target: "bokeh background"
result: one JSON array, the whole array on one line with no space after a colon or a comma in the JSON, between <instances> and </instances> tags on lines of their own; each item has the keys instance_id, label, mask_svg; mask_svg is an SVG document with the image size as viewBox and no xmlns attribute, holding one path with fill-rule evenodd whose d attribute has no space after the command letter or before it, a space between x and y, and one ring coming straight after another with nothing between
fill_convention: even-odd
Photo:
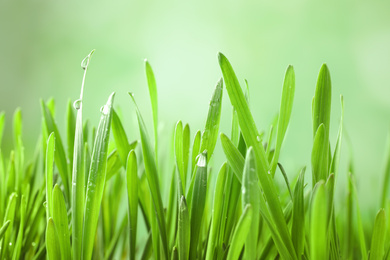
<instances>
[{"instance_id":1,"label":"bokeh background","mask_svg":"<svg viewBox=\"0 0 390 260\"><path fill-rule=\"evenodd\" d=\"M185 1L129 1L122 3L107 1L88 2L32 1L0 1L0 110L7 113L6 137L3 150L7 153L12 145L12 113L18 107L23 108L24 132L27 155L32 153L40 131L41 121L39 100L54 97L57 105L57 120L61 128L65 128L65 111L68 100L74 101L79 95L82 73L80 62L92 49L96 49L88 70L84 102L85 117L96 125L100 116L99 109L111 92L116 91L116 106L121 108L131 141L138 137L134 108L126 92L133 91L151 131L151 111L144 69L144 59L148 58L155 72L158 86L161 139L169 139L175 123L179 119L190 124L192 134L204 127L210 98L217 81L221 76L216 54L221 51L229 58L240 80L248 79L251 95L251 105L258 128L265 131L278 110L284 73L289 64L294 65L296 76L296 90L292 118L280 160L292 179L303 165L309 166L312 142L311 103L320 66L326 61L331 71L333 88L331 138L334 147L340 116L339 94L345 95L345 129L351 144L344 138L338 191L341 197L345 195L346 166L350 158L352 148L360 198L364 212L378 209L382 178L386 136L389 131L390 107L390 1L328 1L322 2L305 0L300 1L275 1L267 3L259 1L201 1L196 4ZM225 91L220 131L230 134L231 107ZM216 169L224 158L218 140L215 162ZM158 151L162 157L170 149L166 144Z\"/></svg>"}]
</instances>

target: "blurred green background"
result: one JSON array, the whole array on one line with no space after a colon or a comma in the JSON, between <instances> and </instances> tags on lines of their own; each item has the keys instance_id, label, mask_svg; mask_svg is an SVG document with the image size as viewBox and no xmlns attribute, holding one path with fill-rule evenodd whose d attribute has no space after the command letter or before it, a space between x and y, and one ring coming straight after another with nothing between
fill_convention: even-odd
<instances>
[{"instance_id":1,"label":"blurred green background","mask_svg":"<svg viewBox=\"0 0 390 260\"><path fill-rule=\"evenodd\" d=\"M143 62L147 57L155 71L158 87L161 136L166 135L170 138L175 122L180 119L190 124L192 134L204 127L210 98L217 81L221 76L216 54L219 50L229 58L240 80L248 79L251 93L251 106L259 129L267 131L269 123L278 111L284 73L288 64L294 65L296 76L296 90L292 118L280 160L292 178L303 165L309 166L312 142L311 113L311 102L319 69L322 63L327 62L331 72L333 87L331 138L334 147L340 116L339 94L345 95L345 129L351 140L360 196L365 209L377 210L382 183L382 167L390 115L390 85L388 80L390 69L390 1L354 1L277 1L266 3L255 1L205 1L195 4L185 1L170 2L144 1L119 3L109 1L66 3L58 1L0 1L0 109L7 113L6 135L10 136L12 114L17 106L23 109L26 152L32 154L40 129L41 120L39 100L54 97L57 105L57 120L60 126L65 127L65 110L68 100L78 99L83 70L79 63L92 49L96 49L89 68L84 96L85 117L96 125L99 118L99 109L113 90L117 92L115 103L122 109L130 140L138 138L134 109L126 92L133 91L147 122L151 127L151 112ZM231 108L225 91L220 131L230 134ZM346 164L350 158L349 146L344 138L339 194L344 194ZM215 169L223 159L219 141L218 146ZM4 150L9 152L12 138L5 138ZM160 147L159 155L165 155L169 147Z\"/></svg>"}]
</instances>

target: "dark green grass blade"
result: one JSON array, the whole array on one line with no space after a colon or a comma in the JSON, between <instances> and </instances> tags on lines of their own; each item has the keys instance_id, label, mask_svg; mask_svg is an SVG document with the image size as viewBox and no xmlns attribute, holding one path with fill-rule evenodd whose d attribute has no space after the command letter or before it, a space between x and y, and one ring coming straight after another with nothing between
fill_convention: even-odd
<instances>
[{"instance_id":1,"label":"dark green grass blade","mask_svg":"<svg viewBox=\"0 0 390 260\"><path fill-rule=\"evenodd\" d=\"M112 121L112 131L115 141L116 147L122 163L123 167L127 166L126 165L128 155L130 150L130 146L124 129L120 119L115 110L113 110Z\"/></svg>"},{"instance_id":2,"label":"dark green grass blade","mask_svg":"<svg viewBox=\"0 0 390 260\"><path fill-rule=\"evenodd\" d=\"M51 133L47 142L46 156L45 165L46 187L46 212L47 220L51 217L53 216L53 204L52 200L53 182L53 174L54 160L55 138L55 134Z\"/></svg>"},{"instance_id":3,"label":"dark green grass blade","mask_svg":"<svg viewBox=\"0 0 390 260\"><path fill-rule=\"evenodd\" d=\"M137 159L134 150L133 150L128 154L126 174L127 185L128 207L128 211L130 232L129 236L130 250L130 259L135 259L136 247L137 224L138 206L138 190Z\"/></svg>"},{"instance_id":4,"label":"dark green grass blade","mask_svg":"<svg viewBox=\"0 0 390 260\"><path fill-rule=\"evenodd\" d=\"M326 64L323 64L320 70L318 77L317 82L313 104L312 118L313 122L313 137L315 136L318 128L321 124L324 124L326 140L329 140L330 119L331 105L331 80L329 70Z\"/></svg>"},{"instance_id":5,"label":"dark green grass blade","mask_svg":"<svg viewBox=\"0 0 390 260\"><path fill-rule=\"evenodd\" d=\"M298 181L295 185L293 199L293 212L292 227L291 234L293 243L299 259L302 256L304 247L305 237L305 216L304 193L304 176L306 168L305 166L301 171Z\"/></svg>"},{"instance_id":6,"label":"dark green grass blade","mask_svg":"<svg viewBox=\"0 0 390 260\"><path fill-rule=\"evenodd\" d=\"M58 238L61 254L61 259L71 259L70 234L69 236L68 220L66 207L63 195L61 190L58 185L55 185L53 192L53 219L55 226L56 231L57 229Z\"/></svg>"},{"instance_id":7,"label":"dark green grass blade","mask_svg":"<svg viewBox=\"0 0 390 260\"><path fill-rule=\"evenodd\" d=\"M201 226L203 214L205 208L207 188L207 151L200 153L197 164L197 168L192 198L191 209L190 213L191 217L191 228L190 259L195 259L197 251L199 238L199 234L201 230Z\"/></svg>"},{"instance_id":8,"label":"dark green grass blade","mask_svg":"<svg viewBox=\"0 0 390 260\"><path fill-rule=\"evenodd\" d=\"M158 225L160 230L160 234L163 246L164 253L166 258L169 258L168 246L166 226L162 201L159 183L156 163L153 155L153 151L150 144L145 125L139 110L137 106L136 109L139 126L143 155L146 175L148 180L150 190L152 197L153 203L158 221ZM134 104L136 104L133 95L129 93L133 100Z\"/></svg>"},{"instance_id":9,"label":"dark green grass blade","mask_svg":"<svg viewBox=\"0 0 390 260\"><path fill-rule=\"evenodd\" d=\"M227 257L228 260L232 260L239 259L240 254L245 242L251 227L252 219L254 213L252 208L250 204L247 204L238 222L234 232Z\"/></svg>"},{"instance_id":10,"label":"dark green grass blade","mask_svg":"<svg viewBox=\"0 0 390 260\"><path fill-rule=\"evenodd\" d=\"M390 133L389 133L387 138L386 149L385 158L384 177L382 192L381 202L381 206L383 209L386 205L387 200L388 202L387 193L388 195L388 190L390 179Z\"/></svg>"},{"instance_id":11,"label":"dark green grass blade","mask_svg":"<svg viewBox=\"0 0 390 260\"><path fill-rule=\"evenodd\" d=\"M285 75L284 81L281 101L278 122L276 141L276 145L274 154L271 165L271 172L274 176L280 153L282 145L290 119L292 110L294 96L295 90L295 75L293 67L290 65L287 69Z\"/></svg>"},{"instance_id":12,"label":"dark green grass blade","mask_svg":"<svg viewBox=\"0 0 390 260\"><path fill-rule=\"evenodd\" d=\"M222 103L223 83L222 77L217 84L210 102L208 114L204 131L202 134L202 138L200 151L207 150L208 156L207 160L211 159L217 140L220 121Z\"/></svg>"},{"instance_id":13,"label":"dark green grass blade","mask_svg":"<svg viewBox=\"0 0 390 260\"><path fill-rule=\"evenodd\" d=\"M154 146L156 157L155 155L156 165L158 165L158 155L157 157L158 151L158 145L157 147L158 139L158 99L156 82L155 78L154 73L150 64L146 59L145 62L145 68L148 85L149 92L151 103L153 116L154 134L155 144L155 148Z\"/></svg>"},{"instance_id":14,"label":"dark green grass blade","mask_svg":"<svg viewBox=\"0 0 390 260\"><path fill-rule=\"evenodd\" d=\"M237 112L240 127L247 146L251 146L253 147L256 160L256 164L258 167L258 176L268 204L272 218L283 241L290 252L292 252L293 259L296 258L293 245L291 239L278 197L275 185L271 177L269 164L262 146L262 141L255 124L247 103L232 67L230 63L223 54L219 53L218 57L220 66L225 80L226 88L228 92L231 103Z\"/></svg>"},{"instance_id":15,"label":"dark green grass blade","mask_svg":"<svg viewBox=\"0 0 390 260\"><path fill-rule=\"evenodd\" d=\"M370 256L370 260L376 260L383 259L384 253L384 249L386 230L386 220L385 213L384 209L382 209L377 213L375 221L373 233L371 243Z\"/></svg>"},{"instance_id":16,"label":"dark green grass blade","mask_svg":"<svg viewBox=\"0 0 390 260\"><path fill-rule=\"evenodd\" d=\"M211 228L209 237L208 241L206 259L208 260L212 260L214 256L215 248L217 244L219 235L224 230L220 230L220 225L225 220L221 219L224 201L224 188L226 183L227 171L227 163L224 163L221 168L218 175L216 183L216 187L214 193L214 201L212 213L212 217Z\"/></svg>"},{"instance_id":17,"label":"dark green grass blade","mask_svg":"<svg viewBox=\"0 0 390 260\"><path fill-rule=\"evenodd\" d=\"M256 172L256 168L255 160L252 147L248 148L246 157L243 177L242 188L242 206L244 210L247 205L251 205L253 210L253 214L252 219L250 226L251 231L248 235L245 242L245 250L244 255L245 259L256 259L257 247L257 243L259 231L260 204L259 197L262 196L260 190L258 183L258 178Z\"/></svg>"},{"instance_id":18,"label":"dark green grass blade","mask_svg":"<svg viewBox=\"0 0 390 260\"><path fill-rule=\"evenodd\" d=\"M179 207L178 228L178 249L179 259L181 260L185 260L189 257L191 230L189 214L186 201L184 196L181 196Z\"/></svg>"},{"instance_id":19,"label":"dark green grass blade","mask_svg":"<svg viewBox=\"0 0 390 260\"><path fill-rule=\"evenodd\" d=\"M59 241L57 233L54 222L52 218L49 218L47 225L46 232L46 244L47 258L50 260L56 260L61 259L61 254Z\"/></svg>"},{"instance_id":20,"label":"dark green grass blade","mask_svg":"<svg viewBox=\"0 0 390 260\"><path fill-rule=\"evenodd\" d=\"M315 136L312 151L311 157L312 169L312 176L313 178L312 183L314 188L315 184L321 180L326 181L327 177L328 170L328 143L325 130L325 125L321 124L318 128L317 132Z\"/></svg>"},{"instance_id":21,"label":"dark green grass blade","mask_svg":"<svg viewBox=\"0 0 390 260\"><path fill-rule=\"evenodd\" d=\"M70 190L69 185L70 181L68 173L68 165L66 156L62 141L58 129L51 112L50 112L49 108L45 105L43 101L41 101L41 106L47 132L48 133L55 132L55 163L59 171L64 187L65 192L65 196L69 201L70 197Z\"/></svg>"},{"instance_id":22,"label":"dark green grass blade","mask_svg":"<svg viewBox=\"0 0 390 260\"><path fill-rule=\"evenodd\" d=\"M244 167L245 160L244 158L239 151L225 134L221 133L220 135L222 147L226 157L229 165L232 169L235 175L240 183L242 182L242 175Z\"/></svg>"},{"instance_id":23,"label":"dark green grass blade","mask_svg":"<svg viewBox=\"0 0 390 260\"><path fill-rule=\"evenodd\" d=\"M326 197L325 184L322 180L316 185L314 194L312 200L311 210L310 227L310 259L327 259L327 241L328 243L327 234L327 204Z\"/></svg>"},{"instance_id":24,"label":"dark green grass blade","mask_svg":"<svg viewBox=\"0 0 390 260\"><path fill-rule=\"evenodd\" d=\"M106 177L108 143L114 95L114 93L110 95L106 104L103 108L99 126L97 131L96 138L91 161L86 196L86 200L84 212L84 220L82 244L82 259L91 259L95 237L97 224L101 205Z\"/></svg>"}]
</instances>

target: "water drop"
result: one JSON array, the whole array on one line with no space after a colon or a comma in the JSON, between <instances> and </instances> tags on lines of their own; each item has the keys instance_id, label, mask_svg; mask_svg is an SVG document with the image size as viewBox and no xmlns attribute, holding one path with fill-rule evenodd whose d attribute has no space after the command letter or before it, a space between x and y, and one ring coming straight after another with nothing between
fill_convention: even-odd
<instances>
[{"instance_id":1,"label":"water drop","mask_svg":"<svg viewBox=\"0 0 390 260\"><path fill-rule=\"evenodd\" d=\"M81 99L77 99L73 104L73 107L77 110L79 110L80 109L82 104L82 100Z\"/></svg>"},{"instance_id":2,"label":"water drop","mask_svg":"<svg viewBox=\"0 0 390 260\"><path fill-rule=\"evenodd\" d=\"M105 105L100 108L100 112L104 115L107 115L109 112L109 110L108 106Z\"/></svg>"},{"instance_id":3,"label":"water drop","mask_svg":"<svg viewBox=\"0 0 390 260\"><path fill-rule=\"evenodd\" d=\"M12 243L10 241L9 246L12 246Z\"/></svg>"},{"instance_id":4,"label":"water drop","mask_svg":"<svg viewBox=\"0 0 390 260\"><path fill-rule=\"evenodd\" d=\"M133 97L134 97L134 93L133 92L129 92L129 94Z\"/></svg>"},{"instance_id":5,"label":"water drop","mask_svg":"<svg viewBox=\"0 0 390 260\"><path fill-rule=\"evenodd\" d=\"M268 172L269 176L271 173L269 170Z\"/></svg>"},{"instance_id":6,"label":"water drop","mask_svg":"<svg viewBox=\"0 0 390 260\"><path fill-rule=\"evenodd\" d=\"M246 193L246 189L244 187L242 190L242 194L245 194Z\"/></svg>"},{"instance_id":7,"label":"water drop","mask_svg":"<svg viewBox=\"0 0 390 260\"><path fill-rule=\"evenodd\" d=\"M36 247L36 243L34 242L33 241L31 245L33 246L31 247Z\"/></svg>"},{"instance_id":8,"label":"water drop","mask_svg":"<svg viewBox=\"0 0 390 260\"><path fill-rule=\"evenodd\" d=\"M256 138L259 143L261 140L260 134L259 136L258 134Z\"/></svg>"},{"instance_id":9,"label":"water drop","mask_svg":"<svg viewBox=\"0 0 390 260\"><path fill-rule=\"evenodd\" d=\"M48 204L46 200L43 204L44 207L47 208L47 204Z\"/></svg>"}]
</instances>

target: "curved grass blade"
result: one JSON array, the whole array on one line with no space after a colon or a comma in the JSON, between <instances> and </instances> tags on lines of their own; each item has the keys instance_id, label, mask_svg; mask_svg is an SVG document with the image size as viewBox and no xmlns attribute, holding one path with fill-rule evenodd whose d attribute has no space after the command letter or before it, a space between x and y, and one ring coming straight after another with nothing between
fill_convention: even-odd
<instances>
[{"instance_id":1,"label":"curved grass blade","mask_svg":"<svg viewBox=\"0 0 390 260\"><path fill-rule=\"evenodd\" d=\"M206 260L210 260L214 259L215 248L218 242L217 240L220 234L224 230L220 230L220 226L223 219L221 218L223 209L224 199L224 188L226 183L227 171L227 163L225 162L222 166L219 172L216 183L216 187L214 193L214 203L212 211L212 219L210 233L208 241L207 248Z\"/></svg>"},{"instance_id":2,"label":"curved grass blade","mask_svg":"<svg viewBox=\"0 0 390 260\"><path fill-rule=\"evenodd\" d=\"M58 236L58 238L61 254L61 259L71 259L71 253L70 238L68 224L68 220L66 207L63 195L61 190L58 185L55 185L53 192L53 219Z\"/></svg>"},{"instance_id":3,"label":"curved grass blade","mask_svg":"<svg viewBox=\"0 0 390 260\"><path fill-rule=\"evenodd\" d=\"M312 178L313 176L312 184L314 188L315 184L321 180L325 181L327 179L328 167L328 142L326 138L325 125L321 124L318 128L317 132L315 136L312 151L311 157L312 169Z\"/></svg>"},{"instance_id":4,"label":"curved grass blade","mask_svg":"<svg viewBox=\"0 0 390 260\"><path fill-rule=\"evenodd\" d=\"M108 145L113 101L115 93L112 93L108 99L106 105L102 107L101 111L102 113L98 129L96 134L96 138L91 161L86 196L86 200L84 212L83 232L82 243L82 259L91 259L100 209L104 188L106 178Z\"/></svg>"},{"instance_id":5,"label":"curved grass blade","mask_svg":"<svg viewBox=\"0 0 390 260\"><path fill-rule=\"evenodd\" d=\"M305 239L305 216L304 193L304 176L306 168L305 166L301 171L297 182L295 185L293 197L293 210L292 225L291 234L293 243L299 259L303 254Z\"/></svg>"},{"instance_id":6,"label":"curved grass blade","mask_svg":"<svg viewBox=\"0 0 390 260\"><path fill-rule=\"evenodd\" d=\"M46 156L45 165L46 187L46 201L47 205L46 208L46 212L47 220L51 217L53 216L53 203L52 199L53 183L53 176L54 158L55 140L55 136L54 132L50 134L47 143Z\"/></svg>"},{"instance_id":7,"label":"curved grass blade","mask_svg":"<svg viewBox=\"0 0 390 260\"><path fill-rule=\"evenodd\" d=\"M130 259L135 259L136 247L137 224L138 206L138 190L137 159L134 150L133 150L128 154L126 173L127 186L128 204L128 210L130 233L129 239L130 247Z\"/></svg>"},{"instance_id":8,"label":"curved grass blade","mask_svg":"<svg viewBox=\"0 0 390 260\"><path fill-rule=\"evenodd\" d=\"M239 259L240 254L245 242L251 227L252 219L254 212L253 214L253 209L250 204L247 204L238 222L234 232L227 257L228 260L232 260Z\"/></svg>"},{"instance_id":9,"label":"curved grass blade","mask_svg":"<svg viewBox=\"0 0 390 260\"><path fill-rule=\"evenodd\" d=\"M235 175L240 183L242 183L242 175L244 167L245 160L244 158L239 151L225 134L221 133L220 135L222 147L227 159L229 165L235 174Z\"/></svg>"},{"instance_id":10,"label":"curved grass blade","mask_svg":"<svg viewBox=\"0 0 390 260\"><path fill-rule=\"evenodd\" d=\"M194 138L192 148L192 162L191 175L194 171L194 170L196 163L196 158L200 152L201 133L200 131L197 131Z\"/></svg>"},{"instance_id":11,"label":"curved grass blade","mask_svg":"<svg viewBox=\"0 0 390 260\"><path fill-rule=\"evenodd\" d=\"M326 197L325 184L322 180L316 184L315 191L313 196L311 209L310 230L310 259L327 259L328 252L327 245L328 241L327 236L327 204Z\"/></svg>"},{"instance_id":12,"label":"curved grass blade","mask_svg":"<svg viewBox=\"0 0 390 260\"><path fill-rule=\"evenodd\" d=\"M178 248L179 258L180 260L184 260L188 259L189 255L190 245L190 236L191 238L190 231L191 233L190 227L191 229L190 223L189 214L186 201L184 196L181 196L179 207L178 229Z\"/></svg>"},{"instance_id":13,"label":"curved grass blade","mask_svg":"<svg viewBox=\"0 0 390 260\"><path fill-rule=\"evenodd\" d=\"M156 165L158 165L158 155L157 157L158 151L158 145L157 147L158 139L158 99L156 82L153 70L149 62L145 59L145 68L147 79L149 92L151 103L153 114L154 135L155 141L155 155Z\"/></svg>"},{"instance_id":14,"label":"curved grass blade","mask_svg":"<svg viewBox=\"0 0 390 260\"><path fill-rule=\"evenodd\" d=\"M0 240L2 239L10 224L10 220L7 220L0 229Z\"/></svg>"},{"instance_id":15,"label":"curved grass blade","mask_svg":"<svg viewBox=\"0 0 390 260\"><path fill-rule=\"evenodd\" d=\"M61 259L61 254L58 236L57 233L54 222L52 218L49 218L47 225L46 232L46 246L47 256L49 260L56 260Z\"/></svg>"},{"instance_id":16,"label":"curved grass blade","mask_svg":"<svg viewBox=\"0 0 390 260\"><path fill-rule=\"evenodd\" d=\"M332 160L329 174L332 173L336 174L335 175L335 179L337 179L339 165L341 153L341 147L343 132L344 109L344 104L343 97L341 94L340 98L341 108L341 116L337 139L333 157ZM389 172L390 170L390 163L389 165Z\"/></svg>"},{"instance_id":17,"label":"curved grass blade","mask_svg":"<svg viewBox=\"0 0 390 260\"><path fill-rule=\"evenodd\" d=\"M54 160L55 158L55 163L59 171L64 187L65 192L65 196L69 201L70 197L70 193L69 184L70 180L68 176L68 165L62 141L57 126L55 122L52 114L49 109L41 99L41 106L47 133L51 133L54 132L55 136L55 153Z\"/></svg>"},{"instance_id":18,"label":"curved grass blade","mask_svg":"<svg viewBox=\"0 0 390 260\"><path fill-rule=\"evenodd\" d=\"M267 200L272 219L281 237L289 252L292 252L293 259L296 259L295 252L283 213L277 193L275 185L271 177L269 164L261 141L262 141L243 93L233 69L230 63L223 54L219 53L218 57L220 66L225 80L226 87L232 106L236 109L242 134L246 144L248 147L252 146L254 151L256 162L258 169L257 173L265 196Z\"/></svg>"},{"instance_id":19,"label":"curved grass blade","mask_svg":"<svg viewBox=\"0 0 390 260\"><path fill-rule=\"evenodd\" d=\"M202 134L201 146L200 151L207 150L208 156L207 160L209 161L213 153L218 137L218 133L220 121L222 103L223 83L222 77L217 84L210 102L208 114L204 131Z\"/></svg>"},{"instance_id":20,"label":"curved grass blade","mask_svg":"<svg viewBox=\"0 0 390 260\"><path fill-rule=\"evenodd\" d=\"M162 201L159 183L156 163L153 155L153 151L150 144L145 125L139 110L136 105L135 100L132 94L133 93L129 93L136 107L137 116L138 120L141 139L142 148L146 174L149 185L150 190L152 197L153 203L158 221L158 225L160 230L161 239L162 241L165 258L169 258L168 246L166 226Z\"/></svg>"},{"instance_id":21,"label":"curved grass blade","mask_svg":"<svg viewBox=\"0 0 390 260\"><path fill-rule=\"evenodd\" d=\"M112 131L116 145L117 150L121 160L123 166L126 167L127 158L130 151L130 146L124 129L120 119L115 110L113 110L112 121Z\"/></svg>"},{"instance_id":22,"label":"curved grass blade","mask_svg":"<svg viewBox=\"0 0 390 260\"><path fill-rule=\"evenodd\" d=\"M276 145L274 155L271 164L271 172L274 176L280 153L282 145L288 125L290 120L293 104L294 95L295 91L295 75L293 67L290 65L287 69L285 75L284 81L281 101L278 122L276 141Z\"/></svg>"},{"instance_id":23,"label":"curved grass blade","mask_svg":"<svg viewBox=\"0 0 390 260\"><path fill-rule=\"evenodd\" d=\"M259 231L259 222L260 204L259 197L263 195L261 195L258 183L258 178L256 172L256 168L255 160L252 146L247 151L245 162L243 177L242 188L242 206L244 210L247 205L251 205L253 210L252 220L250 226L251 231L248 235L245 242L245 246L244 259L256 259L258 237Z\"/></svg>"},{"instance_id":24,"label":"curved grass blade","mask_svg":"<svg viewBox=\"0 0 390 260\"><path fill-rule=\"evenodd\" d=\"M206 199L207 187L207 152L205 151L199 155L199 158L197 164L197 168L194 185L192 199L190 214L191 216L191 228L190 251L190 259L196 259L196 256L198 247L199 235L201 230L201 226Z\"/></svg>"},{"instance_id":25,"label":"curved grass blade","mask_svg":"<svg viewBox=\"0 0 390 260\"><path fill-rule=\"evenodd\" d=\"M386 231L386 222L385 211L384 209L380 209L376 216L372 238L371 243L370 256L370 260L376 260L383 259L384 254L384 250Z\"/></svg>"}]
</instances>

